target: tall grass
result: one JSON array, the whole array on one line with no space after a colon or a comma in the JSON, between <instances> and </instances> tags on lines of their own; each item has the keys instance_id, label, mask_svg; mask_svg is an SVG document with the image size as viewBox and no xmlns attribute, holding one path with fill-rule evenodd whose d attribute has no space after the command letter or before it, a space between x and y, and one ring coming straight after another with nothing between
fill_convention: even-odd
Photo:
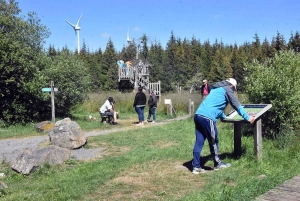
<instances>
[{"instance_id":1,"label":"tall grass","mask_svg":"<svg viewBox=\"0 0 300 201\"><path fill-rule=\"evenodd\" d=\"M120 114L120 120L129 119L127 120L135 121L134 118L136 119L136 113L133 107L133 103L135 95L135 92L129 93L123 93L114 92L110 93L92 93L88 95L88 99L82 104L74 106L72 109L70 118L75 121L81 126L82 130L87 131L98 129L109 129L112 127L101 123L99 109L110 96L114 98L116 102L116 109ZM156 111L158 120L164 120L170 118L169 106L164 104L164 99L172 99L172 105L176 113L173 112L173 117L188 114L189 110L188 105L190 99L194 104L195 111L199 105L201 101L201 95L196 93L191 94L185 91L180 92L182 93L172 93L162 94L158 103L158 106ZM17 125L6 128L0 128L0 139L31 136L38 135L44 135L48 133L40 133L34 128L34 124L39 122L34 122L26 125ZM239 93L239 98L243 100L241 102L247 103L247 96ZM89 116L96 117L97 121L90 121ZM229 106L225 111L227 113L233 109ZM145 118L148 112L148 108L146 105L145 112ZM57 117L56 120L57 121L66 117ZM148 99L149 95L146 91L145 93ZM124 124L129 125L128 122ZM50 119L44 119L47 120L52 120Z\"/></svg>"},{"instance_id":2,"label":"tall grass","mask_svg":"<svg viewBox=\"0 0 300 201\"><path fill-rule=\"evenodd\" d=\"M120 121L125 125L129 125L136 121L137 121L137 116L135 111L133 107L133 103L136 92L128 93L123 93L113 92L111 93L93 93L88 95L88 99L84 101L84 103L73 107L71 112L71 116L60 117L56 117L56 121L57 121L63 118L69 117L80 125L81 129L85 131L104 129L109 129L114 128L109 125L101 123L99 109L110 96L114 98L116 102L115 106L120 115ZM179 116L183 115L188 114L188 102L190 98L194 103L196 109L200 102L201 98L200 94L191 94L187 92L183 91L182 93L176 93L162 94L158 103L158 106L156 111L157 115L158 121L164 120L170 118L169 112L169 107L164 104L164 99L171 99L176 113L177 114L173 113L173 116ZM19 125L13 126L6 128L0 128L0 139L19 137L23 137L37 135L45 135L48 133L40 133L34 128L34 124L39 122L35 122L25 125ZM97 120L95 121L91 121L88 116L94 116ZM148 111L148 106L146 106L145 111L145 118L147 117ZM148 100L149 94L145 92ZM50 119L44 119L49 121ZM129 120L126 123L125 120Z\"/></svg>"},{"instance_id":3,"label":"tall grass","mask_svg":"<svg viewBox=\"0 0 300 201\"><path fill-rule=\"evenodd\" d=\"M101 124L99 123L100 119L99 109L109 97L113 97L115 101L115 107L119 114L121 124L129 125L129 123L122 121L125 119L133 121L137 121L137 116L133 104L136 92L130 93L113 93L89 94L88 99L84 103L73 108L71 115L72 120L76 121L82 128L83 130L87 130L103 128L98 126ZM189 110L188 105L190 99L194 104L196 109L200 103L201 97L199 94L191 94L187 92L183 92L181 93L176 93L162 94L158 102L156 112L158 121L167 119L171 118L170 113L170 109L169 105L164 105L164 99L171 99L174 110L172 117L180 116L188 114ZM98 120L95 122L90 122L88 117L90 116L96 117ZM148 105L145 108L145 118L147 118L148 110ZM148 101L149 94L145 92Z\"/></svg>"},{"instance_id":4,"label":"tall grass","mask_svg":"<svg viewBox=\"0 0 300 201\"><path fill-rule=\"evenodd\" d=\"M104 93L98 94L94 93L88 95L88 99L81 105L77 105L77 106L73 108L73 114L80 114L85 115L93 113L94 114L100 111L99 109L109 97L113 97L116 102L115 106L118 111L122 113L135 112L133 106L134 99L136 92L130 93ZM164 99L171 99L174 109L186 113L188 112L188 100L191 99L198 108L201 98L200 94L191 94L184 91L180 93L172 93L162 94L158 102L157 112L166 112L166 107L164 103ZM148 100L149 94L145 92Z\"/></svg>"}]
</instances>

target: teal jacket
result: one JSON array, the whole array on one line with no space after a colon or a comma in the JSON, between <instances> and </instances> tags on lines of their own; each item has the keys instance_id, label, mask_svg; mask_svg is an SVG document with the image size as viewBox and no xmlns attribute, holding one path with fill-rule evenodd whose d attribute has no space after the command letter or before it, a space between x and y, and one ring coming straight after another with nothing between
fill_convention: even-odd
<instances>
[{"instance_id":1,"label":"teal jacket","mask_svg":"<svg viewBox=\"0 0 300 201\"><path fill-rule=\"evenodd\" d=\"M206 98L200 105L197 110L195 114L196 114L207 117L215 122L219 119L223 119L227 118L223 111L228 104L229 103L238 113L241 116L247 121L251 118L250 117L243 107L241 105L237 98L234 96L234 92L233 91L230 87L229 83L225 81L222 81L215 84L209 94Z\"/></svg>"}]
</instances>

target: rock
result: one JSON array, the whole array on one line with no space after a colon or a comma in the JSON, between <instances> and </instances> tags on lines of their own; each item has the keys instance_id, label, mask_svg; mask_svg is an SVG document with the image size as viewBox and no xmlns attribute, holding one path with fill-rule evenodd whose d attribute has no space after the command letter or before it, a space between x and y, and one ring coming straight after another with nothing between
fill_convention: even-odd
<instances>
[{"instance_id":1,"label":"rock","mask_svg":"<svg viewBox=\"0 0 300 201\"><path fill-rule=\"evenodd\" d=\"M52 131L49 134L50 141L52 145L55 145L61 147L70 149L74 149L78 148L82 146L86 143L87 139L87 137L85 137L85 133L81 130L80 126L69 118L64 119L56 122L54 127Z\"/></svg>"},{"instance_id":2,"label":"rock","mask_svg":"<svg viewBox=\"0 0 300 201\"><path fill-rule=\"evenodd\" d=\"M70 158L70 150L65 148L63 148L56 146L51 145L49 146L37 149L33 151L29 150L25 150L22 154L18 156L15 162L13 162L11 168L16 171L23 174L27 175L29 174L37 168L44 165L46 162L50 165L61 164Z\"/></svg>"},{"instance_id":3,"label":"rock","mask_svg":"<svg viewBox=\"0 0 300 201\"><path fill-rule=\"evenodd\" d=\"M34 128L35 126L36 130L37 128L39 132L47 132L51 131L54 127L54 123L53 123L50 121L42 121L42 122L35 124Z\"/></svg>"},{"instance_id":4,"label":"rock","mask_svg":"<svg viewBox=\"0 0 300 201\"><path fill-rule=\"evenodd\" d=\"M4 182L0 181L0 189L3 188L8 188L8 187Z\"/></svg>"}]
</instances>

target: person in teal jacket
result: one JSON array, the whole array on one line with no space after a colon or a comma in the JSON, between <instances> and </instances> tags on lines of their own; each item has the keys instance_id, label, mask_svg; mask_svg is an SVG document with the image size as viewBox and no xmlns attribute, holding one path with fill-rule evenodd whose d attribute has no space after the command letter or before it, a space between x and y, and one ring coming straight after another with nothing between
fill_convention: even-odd
<instances>
[{"instance_id":1,"label":"person in teal jacket","mask_svg":"<svg viewBox=\"0 0 300 201\"><path fill-rule=\"evenodd\" d=\"M195 113L194 117L196 140L194 145L193 154L193 159L192 163L193 169L193 174L197 174L205 171L200 165L200 157L203 146L206 139L208 140L209 145L212 158L214 162L214 169L218 170L219 169L226 168L231 166L230 164L226 164L221 161L218 154L218 131L216 126L216 122L220 119L222 120L226 118L224 111L225 107L229 104L238 112L238 114L251 123L255 121L255 116L249 116L238 100L234 95L234 90L236 90L236 86L237 84L236 80L232 78L229 78L224 81L219 82L215 84L207 97L200 105Z\"/></svg>"}]
</instances>

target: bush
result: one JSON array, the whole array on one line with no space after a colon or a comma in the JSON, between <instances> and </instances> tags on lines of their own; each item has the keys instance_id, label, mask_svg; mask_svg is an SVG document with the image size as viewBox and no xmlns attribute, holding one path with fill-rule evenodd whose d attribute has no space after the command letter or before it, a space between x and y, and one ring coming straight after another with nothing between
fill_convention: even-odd
<instances>
[{"instance_id":1,"label":"bush","mask_svg":"<svg viewBox=\"0 0 300 201\"><path fill-rule=\"evenodd\" d=\"M292 145L296 142L297 142L297 138L296 133L293 129L288 126L284 126L280 132L279 133L276 140L276 147L279 149L283 149Z\"/></svg>"},{"instance_id":2,"label":"bush","mask_svg":"<svg viewBox=\"0 0 300 201\"><path fill-rule=\"evenodd\" d=\"M250 102L260 104L272 104L272 107L268 113L268 115L264 115L263 120L268 136L276 138L280 131L284 126L289 125L295 129L299 127L300 120L299 116L300 108L300 92L299 88L300 82L300 54L291 50L289 51L281 51L276 54L274 58L270 59L263 63L260 63L254 59L254 62L245 66L249 76L245 78L247 82L246 90L249 97Z\"/></svg>"}]
</instances>

